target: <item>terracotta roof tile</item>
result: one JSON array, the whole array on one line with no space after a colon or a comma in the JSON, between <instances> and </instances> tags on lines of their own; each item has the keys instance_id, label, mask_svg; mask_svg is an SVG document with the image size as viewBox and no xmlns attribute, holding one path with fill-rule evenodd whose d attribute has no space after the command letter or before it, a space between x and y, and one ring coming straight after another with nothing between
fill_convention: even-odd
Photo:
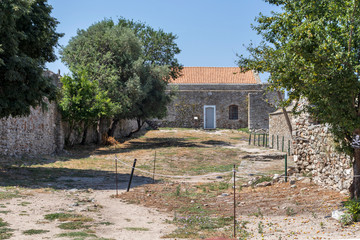
<instances>
[{"instance_id":1,"label":"terracotta roof tile","mask_svg":"<svg viewBox=\"0 0 360 240\"><path fill-rule=\"evenodd\" d=\"M253 71L248 71L244 73L241 73L239 67L184 67L182 71L182 76L181 76L175 80L173 80L169 83L176 84L255 84L260 83L257 73L255 75Z\"/></svg>"}]
</instances>

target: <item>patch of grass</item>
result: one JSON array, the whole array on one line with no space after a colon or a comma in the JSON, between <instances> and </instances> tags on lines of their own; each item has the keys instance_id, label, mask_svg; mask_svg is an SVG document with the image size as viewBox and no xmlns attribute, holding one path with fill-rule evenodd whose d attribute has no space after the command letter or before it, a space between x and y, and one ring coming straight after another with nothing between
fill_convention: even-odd
<instances>
[{"instance_id":1,"label":"patch of grass","mask_svg":"<svg viewBox=\"0 0 360 240\"><path fill-rule=\"evenodd\" d=\"M202 165L191 168L190 171L194 172L196 174L215 172L227 172L232 170L233 168L233 164L222 165L218 165L212 166L208 164L204 165Z\"/></svg>"},{"instance_id":2,"label":"patch of grass","mask_svg":"<svg viewBox=\"0 0 360 240\"><path fill-rule=\"evenodd\" d=\"M49 230L35 229L31 229L23 231L23 234L28 235L33 235L45 233L49 232Z\"/></svg>"},{"instance_id":3,"label":"patch of grass","mask_svg":"<svg viewBox=\"0 0 360 240\"><path fill-rule=\"evenodd\" d=\"M54 221L52 220L67 221L73 221L88 222L93 221L93 219L89 217L84 216L79 214L67 213L51 213L53 214L49 214L45 215L45 219L47 220Z\"/></svg>"},{"instance_id":4,"label":"patch of grass","mask_svg":"<svg viewBox=\"0 0 360 240\"><path fill-rule=\"evenodd\" d=\"M1 214L7 214L12 211L0 211Z\"/></svg>"},{"instance_id":5,"label":"patch of grass","mask_svg":"<svg viewBox=\"0 0 360 240\"><path fill-rule=\"evenodd\" d=\"M148 231L151 229L140 227L127 227L123 229L126 229L124 230L133 231Z\"/></svg>"},{"instance_id":6,"label":"patch of grass","mask_svg":"<svg viewBox=\"0 0 360 240\"><path fill-rule=\"evenodd\" d=\"M74 222L68 222L62 223L59 225L57 226L61 229L72 230L85 228L89 228L90 226L88 225L84 225L84 222L81 222L78 221Z\"/></svg>"},{"instance_id":7,"label":"patch of grass","mask_svg":"<svg viewBox=\"0 0 360 240\"><path fill-rule=\"evenodd\" d=\"M20 191L15 190L17 191L3 191L5 192L1 191L0 194L0 200L9 199L22 197L21 196L19 192Z\"/></svg>"},{"instance_id":8,"label":"patch of grass","mask_svg":"<svg viewBox=\"0 0 360 240\"><path fill-rule=\"evenodd\" d=\"M24 201L26 202L21 202L21 203L17 205L21 206L26 206L32 203L28 202Z\"/></svg>"},{"instance_id":9,"label":"patch of grass","mask_svg":"<svg viewBox=\"0 0 360 240\"><path fill-rule=\"evenodd\" d=\"M90 237L98 237L94 234L92 234L85 232L70 232L66 233L62 233L55 236L60 237L77 238L82 239Z\"/></svg>"},{"instance_id":10,"label":"patch of grass","mask_svg":"<svg viewBox=\"0 0 360 240\"><path fill-rule=\"evenodd\" d=\"M246 133L250 133L249 129L247 128L239 128L238 131L245 132Z\"/></svg>"},{"instance_id":11,"label":"patch of grass","mask_svg":"<svg viewBox=\"0 0 360 240\"><path fill-rule=\"evenodd\" d=\"M272 177L268 176L261 176L261 177L255 180L252 184L252 186L254 186L260 183L264 182L268 182L272 181Z\"/></svg>"},{"instance_id":12,"label":"patch of grass","mask_svg":"<svg viewBox=\"0 0 360 240\"><path fill-rule=\"evenodd\" d=\"M190 238L194 239L200 237L200 233L204 234L204 232L212 232L218 229L223 228L227 226L233 222L233 217L213 217L197 215L189 215L191 216L184 217L174 218L173 222L180 227L174 231L166 236L164 237L171 238Z\"/></svg>"},{"instance_id":13,"label":"patch of grass","mask_svg":"<svg viewBox=\"0 0 360 240\"><path fill-rule=\"evenodd\" d=\"M12 233L13 229L7 228L8 224L9 223L4 222L2 218L0 218L0 240L5 239L9 239L12 235Z\"/></svg>"},{"instance_id":14,"label":"patch of grass","mask_svg":"<svg viewBox=\"0 0 360 240\"><path fill-rule=\"evenodd\" d=\"M107 226L112 225L115 223L107 222L101 222L98 224L102 225L106 225Z\"/></svg>"}]
</instances>

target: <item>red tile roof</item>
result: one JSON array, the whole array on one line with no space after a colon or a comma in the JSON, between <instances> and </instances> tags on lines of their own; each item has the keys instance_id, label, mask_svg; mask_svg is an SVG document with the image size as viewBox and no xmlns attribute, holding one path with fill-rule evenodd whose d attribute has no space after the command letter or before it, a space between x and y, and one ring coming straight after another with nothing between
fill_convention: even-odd
<instances>
[{"instance_id":1,"label":"red tile roof","mask_svg":"<svg viewBox=\"0 0 360 240\"><path fill-rule=\"evenodd\" d=\"M182 71L182 76L176 79L171 81L170 83L175 84L256 84L261 82L257 74L252 71L248 71L244 73L241 73L239 67L184 67Z\"/></svg>"}]
</instances>

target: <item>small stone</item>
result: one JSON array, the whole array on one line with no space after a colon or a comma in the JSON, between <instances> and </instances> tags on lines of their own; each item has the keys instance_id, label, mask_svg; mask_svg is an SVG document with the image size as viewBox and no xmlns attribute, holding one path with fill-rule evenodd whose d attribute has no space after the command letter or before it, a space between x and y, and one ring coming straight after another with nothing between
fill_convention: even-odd
<instances>
[{"instance_id":1,"label":"small stone","mask_svg":"<svg viewBox=\"0 0 360 240\"><path fill-rule=\"evenodd\" d=\"M192 200L191 199L190 203L194 203L196 201Z\"/></svg>"},{"instance_id":2,"label":"small stone","mask_svg":"<svg viewBox=\"0 0 360 240\"><path fill-rule=\"evenodd\" d=\"M297 182L294 180L290 180L289 184L292 185L293 185Z\"/></svg>"},{"instance_id":3,"label":"small stone","mask_svg":"<svg viewBox=\"0 0 360 240\"><path fill-rule=\"evenodd\" d=\"M224 177L220 176L216 176L216 179L222 179Z\"/></svg>"},{"instance_id":4,"label":"small stone","mask_svg":"<svg viewBox=\"0 0 360 240\"><path fill-rule=\"evenodd\" d=\"M279 174L274 174L273 179L274 180L278 180L279 179L281 175Z\"/></svg>"},{"instance_id":5,"label":"small stone","mask_svg":"<svg viewBox=\"0 0 360 240\"><path fill-rule=\"evenodd\" d=\"M311 183L311 179L309 178L304 178L302 181L302 183L309 184Z\"/></svg>"},{"instance_id":6,"label":"small stone","mask_svg":"<svg viewBox=\"0 0 360 240\"><path fill-rule=\"evenodd\" d=\"M295 185L291 185L291 188L295 188L298 187L294 184Z\"/></svg>"},{"instance_id":7,"label":"small stone","mask_svg":"<svg viewBox=\"0 0 360 240\"><path fill-rule=\"evenodd\" d=\"M205 207L210 206L207 204L202 205Z\"/></svg>"},{"instance_id":8,"label":"small stone","mask_svg":"<svg viewBox=\"0 0 360 240\"><path fill-rule=\"evenodd\" d=\"M227 193L222 193L221 196L226 197L224 196L229 196L229 194Z\"/></svg>"},{"instance_id":9,"label":"small stone","mask_svg":"<svg viewBox=\"0 0 360 240\"><path fill-rule=\"evenodd\" d=\"M270 183L272 182L263 182L258 184L257 183L256 187L265 187L273 185Z\"/></svg>"},{"instance_id":10,"label":"small stone","mask_svg":"<svg viewBox=\"0 0 360 240\"><path fill-rule=\"evenodd\" d=\"M333 210L331 217L337 220L340 220L343 215L345 214L343 210L335 210L334 212Z\"/></svg>"},{"instance_id":11,"label":"small stone","mask_svg":"<svg viewBox=\"0 0 360 240\"><path fill-rule=\"evenodd\" d=\"M148 197L152 196L150 195L152 194L147 194Z\"/></svg>"}]
</instances>

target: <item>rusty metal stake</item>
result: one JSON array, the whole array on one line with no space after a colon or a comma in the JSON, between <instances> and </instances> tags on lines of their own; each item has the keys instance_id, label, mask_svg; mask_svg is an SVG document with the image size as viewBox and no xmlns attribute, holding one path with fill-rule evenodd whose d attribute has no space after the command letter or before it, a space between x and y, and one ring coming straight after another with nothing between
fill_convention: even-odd
<instances>
[{"instance_id":1,"label":"rusty metal stake","mask_svg":"<svg viewBox=\"0 0 360 240\"><path fill-rule=\"evenodd\" d=\"M133 174L135 169L136 163L136 161L138 160L134 159L133 167L132 168L130 177L127 189L127 193L130 189L131 183L132 182Z\"/></svg>"},{"instance_id":2,"label":"rusty metal stake","mask_svg":"<svg viewBox=\"0 0 360 240\"><path fill-rule=\"evenodd\" d=\"M155 183L155 170L156 164L155 166L156 162L156 152L155 150L154 161L153 174L153 183Z\"/></svg>"},{"instance_id":3,"label":"rusty metal stake","mask_svg":"<svg viewBox=\"0 0 360 240\"><path fill-rule=\"evenodd\" d=\"M115 173L116 171L115 176L116 190L116 198L118 195L118 176L117 171L118 173L117 168L117 158L115 158Z\"/></svg>"},{"instance_id":4,"label":"rusty metal stake","mask_svg":"<svg viewBox=\"0 0 360 240\"><path fill-rule=\"evenodd\" d=\"M234 165L233 171L234 173L234 184L233 188L234 196L234 237L236 240L236 172L235 163Z\"/></svg>"}]
</instances>

